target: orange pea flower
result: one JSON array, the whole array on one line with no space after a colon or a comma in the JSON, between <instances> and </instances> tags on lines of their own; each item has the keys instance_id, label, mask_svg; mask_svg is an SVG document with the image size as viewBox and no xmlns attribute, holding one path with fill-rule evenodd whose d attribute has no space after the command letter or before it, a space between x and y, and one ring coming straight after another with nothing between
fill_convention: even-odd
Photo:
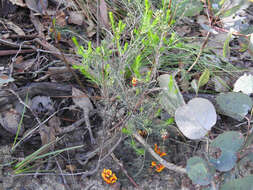
<instances>
[{"instance_id":1,"label":"orange pea flower","mask_svg":"<svg viewBox=\"0 0 253 190\"><path fill-rule=\"evenodd\" d=\"M151 166L151 167L155 167L157 165L155 161L152 161Z\"/></svg>"},{"instance_id":2,"label":"orange pea flower","mask_svg":"<svg viewBox=\"0 0 253 190\"><path fill-rule=\"evenodd\" d=\"M137 78L133 77L132 80L132 85L135 86L137 85Z\"/></svg>"},{"instance_id":3,"label":"orange pea flower","mask_svg":"<svg viewBox=\"0 0 253 190\"><path fill-rule=\"evenodd\" d=\"M156 145L158 144L155 144L155 148L154 149L157 154L161 157L168 155L164 152L161 152L160 148Z\"/></svg>"},{"instance_id":4,"label":"orange pea flower","mask_svg":"<svg viewBox=\"0 0 253 190\"><path fill-rule=\"evenodd\" d=\"M165 168L162 164L158 164L154 161L152 161L151 165L152 169L154 166L156 168L156 172L160 172ZM168 155L164 152L161 152L160 148L156 145L158 144L155 144L155 148L154 149L157 154L161 157Z\"/></svg>"},{"instance_id":5,"label":"orange pea flower","mask_svg":"<svg viewBox=\"0 0 253 190\"><path fill-rule=\"evenodd\" d=\"M152 169L154 166L156 168L156 172L160 172L165 168L162 164L158 164L154 161L152 161L151 165Z\"/></svg>"},{"instance_id":6,"label":"orange pea flower","mask_svg":"<svg viewBox=\"0 0 253 190\"><path fill-rule=\"evenodd\" d=\"M105 169L105 167L101 174L102 177L107 184L114 184L117 180L117 178L114 172L113 174L112 171L109 169Z\"/></svg>"},{"instance_id":7,"label":"orange pea flower","mask_svg":"<svg viewBox=\"0 0 253 190\"><path fill-rule=\"evenodd\" d=\"M158 164L156 167L156 171L159 172L160 172L166 167L161 164Z\"/></svg>"}]
</instances>

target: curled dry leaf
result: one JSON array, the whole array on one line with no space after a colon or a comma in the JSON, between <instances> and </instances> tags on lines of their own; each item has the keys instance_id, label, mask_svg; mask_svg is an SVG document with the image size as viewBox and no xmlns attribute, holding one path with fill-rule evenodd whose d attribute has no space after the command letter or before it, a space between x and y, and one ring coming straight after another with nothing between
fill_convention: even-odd
<instances>
[{"instance_id":1,"label":"curled dry leaf","mask_svg":"<svg viewBox=\"0 0 253 190\"><path fill-rule=\"evenodd\" d=\"M0 23L5 25L5 27L6 25L8 29L12 30L16 33L21 36L25 36L25 32L18 26L12 22L8 20L4 19L2 19L1 18Z\"/></svg>"},{"instance_id":2,"label":"curled dry leaf","mask_svg":"<svg viewBox=\"0 0 253 190\"><path fill-rule=\"evenodd\" d=\"M217 118L217 115L215 109L213 105L209 100L202 98L195 98L191 100L187 104L178 108L175 113L175 120L177 125L180 130L187 138L192 139L200 139L204 137L216 122Z\"/></svg>"},{"instance_id":3,"label":"curled dry leaf","mask_svg":"<svg viewBox=\"0 0 253 190\"><path fill-rule=\"evenodd\" d=\"M93 106L89 98L85 93L80 90L76 88L72 88L72 94L73 98L72 98L74 103L79 107L83 109L83 110L87 110L88 112L92 110L93 110Z\"/></svg>"},{"instance_id":4,"label":"curled dry leaf","mask_svg":"<svg viewBox=\"0 0 253 190\"><path fill-rule=\"evenodd\" d=\"M75 11L71 11L70 13L69 11L69 17L68 22L72 24L81 25L83 24L84 20L84 15L80 12Z\"/></svg>"},{"instance_id":5,"label":"curled dry leaf","mask_svg":"<svg viewBox=\"0 0 253 190\"><path fill-rule=\"evenodd\" d=\"M40 129L39 133L40 133L41 140L42 144L42 146L50 143L51 142L56 140L56 134L55 136L56 132L55 129L53 127L49 127L45 125L43 125ZM54 144L50 145L50 146L49 149L47 149L44 150L43 153L47 152L50 148L52 151L54 148Z\"/></svg>"},{"instance_id":6,"label":"curled dry leaf","mask_svg":"<svg viewBox=\"0 0 253 190\"><path fill-rule=\"evenodd\" d=\"M48 126L44 125L40 128L40 131L39 131L42 143L42 146L50 143L56 140L56 133L59 133L61 129L60 128L60 124L61 124L60 120L57 116L53 116L48 122ZM54 148L54 144L53 144L42 152L45 153L50 150L53 150Z\"/></svg>"},{"instance_id":7,"label":"curled dry leaf","mask_svg":"<svg viewBox=\"0 0 253 190\"><path fill-rule=\"evenodd\" d=\"M21 116L14 110L9 110L11 111L5 111L7 112L0 113L0 123L4 129L11 133L11 134L16 135L16 134L18 130L20 120ZM22 135L24 131L23 125L21 123L20 128L19 135Z\"/></svg>"}]
</instances>

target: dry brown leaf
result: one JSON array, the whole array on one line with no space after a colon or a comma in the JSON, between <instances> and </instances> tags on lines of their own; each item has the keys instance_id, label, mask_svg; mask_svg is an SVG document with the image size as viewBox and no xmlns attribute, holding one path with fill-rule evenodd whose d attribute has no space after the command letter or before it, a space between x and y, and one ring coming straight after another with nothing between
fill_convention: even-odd
<instances>
[{"instance_id":1,"label":"dry brown leaf","mask_svg":"<svg viewBox=\"0 0 253 190\"><path fill-rule=\"evenodd\" d=\"M108 15L108 11L107 6L104 0L100 0L100 8L99 6L100 10L100 14L102 22L100 23L103 23L107 29L109 26Z\"/></svg>"},{"instance_id":2,"label":"dry brown leaf","mask_svg":"<svg viewBox=\"0 0 253 190\"><path fill-rule=\"evenodd\" d=\"M44 37L44 35L43 31L45 30L44 26L40 21L38 17L36 17L31 11L30 15L30 19L34 26L36 30L39 34L40 37Z\"/></svg>"},{"instance_id":3,"label":"dry brown leaf","mask_svg":"<svg viewBox=\"0 0 253 190\"><path fill-rule=\"evenodd\" d=\"M93 110L93 106L89 98L85 93L78 89L73 87L72 90L72 99L73 101L76 105L84 110L88 110L88 112L92 110Z\"/></svg>"},{"instance_id":4,"label":"dry brown leaf","mask_svg":"<svg viewBox=\"0 0 253 190\"><path fill-rule=\"evenodd\" d=\"M49 127L54 128L56 133L60 133L61 131L61 127L60 129L61 122L59 118L60 117L54 116L48 121L48 123Z\"/></svg>"},{"instance_id":5,"label":"dry brown leaf","mask_svg":"<svg viewBox=\"0 0 253 190\"><path fill-rule=\"evenodd\" d=\"M64 11L57 11L56 16L56 22L57 26L63 27L67 25L66 19L66 15ZM55 11L54 14L55 16Z\"/></svg>"},{"instance_id":6,"label":"dry brown leaf","mask_svg":"<svg viewBox=\"0 0 253 190\"><path fill-rule=\"evenodd\" d=\"M53 81L61 82L65 81L69 81L71 80L73 76L71 72L69 72L68 68L65 66L61 66L63 67L49 67L47 73L49 76L50 74L50 79Z\"/></svg>"},{"instance_id":7,"label":"dry brown leaf","mask_svg":"<svg viewBox=\"0 0 253 190\"><path fill-rule=\"evenodd\" d=\"M66 169L67 169L71 172L75 172L76 170L76 166L74 165L66 165Z\"/></svg>"},{"instance_id":8,"label":"dry brown leaf","mask_svg":"<svg viewBox=\"0 0 253 190\"><path fill-rule=\"evenodd\" d=\"M25 36L25 34L23 30L18 26L12 22L5 19L0 18L0 23L5 24L3 25L7 26L7 28L12 30L16 33L21 36Z\"/></svg>"},{"instance_id":9,"label":"dry brown leaf","mask_svg":"<svg viewBox=\"0 0 253 190\"><path fill-rule=\"evenodd\" d=\"M24 60L20 60L21 58L19 59L17 59L14 65L14 68L17 69L19 70L17 71L24 72L26 70L27 70L32 67L36 60L37 59L31 59L23 61ZM24 57L20 56L17 58L21 57L23 58Z\"/></svg>"},{"instance_id":10,"label":"dry brown leaf","mask_svg":"<svg viewBox=\"0 0 253 190\"><path fill-rule=\"evenodd\" d=\"M1 113L0 114L0 123L4 129L11 133L11 134L16 135L16 133L17 133L20 120L21 117L20 116L13 108L12 110ZM22 125L21 125L19 133L19 135L22 135L24 131L24 129Z\"/></svg>"},{"instance_id":11,"label":"dry brown leaf","mask_svg":"<svg viewBox=\"0 0 253 190\"><path fill-rule=\"evenodd\" d=\"M76 11L72 11L70 12L69 13L69 17L68 22L72 24L81 25L83 24L84 20L84 15L80 12Z\"/></svg>"},{"instance_id":12,"label":"dry brown leaf","mask_svg":"<svg viewBox=\"0 0 253 190\"><path fill-rule=\"evenodd\" d=\"M45 125L43 125L40 129L39 133L40 133L41 140L42 144L42 146L47 144L51 143L51 142L56 140L56 133L54 128L53 127L49 127ZM53 150L54 148L54 144L51 145L45 150L42 152L44 153L50 150Z\"/></svg>"}]
</instances>

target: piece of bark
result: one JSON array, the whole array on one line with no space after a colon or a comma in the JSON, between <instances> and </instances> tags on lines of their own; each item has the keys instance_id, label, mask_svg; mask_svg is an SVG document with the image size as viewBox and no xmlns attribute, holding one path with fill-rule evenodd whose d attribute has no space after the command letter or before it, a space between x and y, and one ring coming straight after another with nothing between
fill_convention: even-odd
<instances>
[{"instance_id":1,"label":"piece of bark","mask_svg":"<svg viewBox=\"0 0 253 190\"><path fill-rule=\"evenodd\" d=\"M70 85L66 85L57 83L43 82L39 82L41 83L33 83L28 86L20 88L19 89L15 91L19 96L20 98L24 100L27 94L30 99L35 96L38 95L53 97L70 96L71 96L72 92L72 88ZM0 93L0 112L4 111L10 108L12 104L16 102L18 100L17 96L13 94L7 90L1 90Z\"/></svg>"}]
</instances>

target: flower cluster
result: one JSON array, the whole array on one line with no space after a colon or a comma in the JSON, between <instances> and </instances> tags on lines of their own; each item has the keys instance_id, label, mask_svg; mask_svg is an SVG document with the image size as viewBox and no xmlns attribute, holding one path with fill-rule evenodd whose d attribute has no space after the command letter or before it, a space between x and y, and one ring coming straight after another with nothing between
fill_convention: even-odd
<instances>
[{"instance_id":1,"label":"flower cluster","mask_svg":"<svg viewBox=\"0 0 253 190\"><path fill-rule=\"evenodd\" d=\"M151 165L152 169L154 166L156 168L156 172L160 172L165 168L162 164L158 164L154 161L152 161Z\"/></svg>"},{"instance_id":2,"label":"flower cluster","mask_svg":"<svg viewBox=\"0 0 253 190\"><path fill-rule=\"evenodd\" d=\"M117 178L114 172L113 174L112 171L109 169L104 169L102 173L101 174L102 177L107 184L114 184L117 180Z\"/></svg>"},{"instance_id":3,"label":"flower cluster","mask_svg":"<svg viewBox=\"0 0 253 190\"><path fill-rule=\"evenodd\" d=\"M132 85L135 87L137 84L137 78L133 77L131 83L132 81Z\"/></svg>"},{"instance_id":4,"label":"flower cluster","mask_svg":"<svg viewBox=\"0 0 253 190\"><path fill-rule=\"evenodd\" d=\"M165 168L162 164L158 164L154 161L152 161L151 166L152 168L155 167L157 172L160 172ZM155 148L154 149L157 154L161 157L168 155L164 152L161 152L160 148L156 145L158 144L155 144Z\"/></svg>"}]
</instances>

